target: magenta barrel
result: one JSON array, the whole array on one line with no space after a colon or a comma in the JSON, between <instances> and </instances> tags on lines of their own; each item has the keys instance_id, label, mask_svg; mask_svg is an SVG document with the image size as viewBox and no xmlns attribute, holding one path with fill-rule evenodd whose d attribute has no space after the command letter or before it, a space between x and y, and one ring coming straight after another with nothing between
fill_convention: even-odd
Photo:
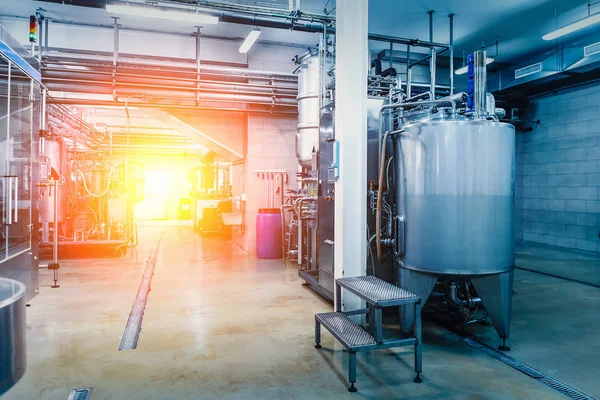
<instances>
[{"instance_id":1,"label":"magenta barrel","mask_svg":"<svg viewBox=\"0 0 600 400\"><path fill-rule=\"evenodd\" d=\"M277 259L282 258L282 218L280 209L276 208L263 208L258 210L256 229L256 254L258 259Z\"/></svg>"}]
</instances>

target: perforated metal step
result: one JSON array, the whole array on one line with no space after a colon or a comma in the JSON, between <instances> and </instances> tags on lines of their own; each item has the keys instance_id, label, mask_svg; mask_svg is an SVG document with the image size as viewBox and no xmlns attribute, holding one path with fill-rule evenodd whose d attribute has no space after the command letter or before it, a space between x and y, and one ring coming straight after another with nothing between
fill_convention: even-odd
<instances>
[{"instance_id":1,"label":"perforated metal step","mask_svg":"<svg viewBox=\"0 0 600 400\"><path fill-rule=\"evenodd\" d=\"M411 304L420 302L420 298L416 295L406 290L382 280L373 276L361 276L357 277L340 278L336 280L338 285L362 298L370 304L375 306L382 307Z\"/></svg>"},{"instance_id":2,"label":"perforated metal step","mask_svg":"<svg viewBox=\"0 0 600 400\"><path fill-rule=\"evenodd\" d=\"M341 343L350 350L358 351L362 347L376 345L377 343L374 337L360 326L355 323L351 320L345 314L337 312L331 312L329 313L321 313L315 315L316 320L332 334Z\"/></svg>"}]
</instances>

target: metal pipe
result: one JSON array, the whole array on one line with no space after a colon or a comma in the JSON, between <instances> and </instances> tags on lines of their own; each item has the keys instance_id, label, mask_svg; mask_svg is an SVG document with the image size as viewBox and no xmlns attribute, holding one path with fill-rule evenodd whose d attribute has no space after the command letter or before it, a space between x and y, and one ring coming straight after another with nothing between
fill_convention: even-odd
<instances>
[{"instance_id":1,"label":"metal pipe","mask_svg":"<svg viewBox=\"0 0 600 400\"><path fill-rule=\"evenodd\" d=\"M114 21L113 24L113 40L114 38L113 45L113 66L116 67L117 65L118 58L119 52L119 34L118 17L112 17Z\"/></svg>"},{"instance_id":2,"label":"metal pipe","mask_svg":"<svg viewBox=\"0 0 600 400\"><path fill-rule=\"evenodd\" d=\"M54 183L54 226L53 249L53 264L58 264L58 239L59 235L58 218L59 214L58 213L59 207L58 194L58 190L59 182L55 178Z\"/></svg>"},{"instance_id":3,"label":"metal pipe","mask_svg":"<svg viewBox=\"0 0 600 400\"><path fill-rule=\"evenodd\" d=\"M460 298L458 294L458 286L457 282L451 282L448 286L447 296L447 300L448 300L455 305L461 307L473 308L478 305L482 303L481 298L475 297L469 298L465 300Z\"/></svg>"},{"instance_id":4,"label":"metal pipe","mask_svg":"<svg viewBox=\"0 0 600 400\"><path fill-rule=\"evenodd\" d=\"M433 99L435 99L436 88L436 84L437 56L435 49L431 49L430 70L430 91L433 95Z\"/></svg>"},{"instance_id":5,"label":"metal pipe","mask_svg":"<svg viewBox=\"0 0 600 400\"><path fill-rule=\"evenodd\" d=\"M157 97L158 90L171 91L183 91L201 93L201 92L208 93L235 95L248 95L265 96L269 98L275 97L280 99L285 98L295 100L297 95L293 93L272 93L275 91L247 90L236 90L234 85L232 89L226 90L215 88L184 86L173 86L165 84L151 83L117 82L113 82L114 86L123 87L155 89L152 97ZM69 88L76 84L81 84L79 92L87 93L90 89L89 84L98 87L111 85L111 82L105 81L62 78L48 77L44 79L46 86L52 90L53 86L58 91L65 91L59 86L69 84ZM111 93L111 87L107 87L105 93Z\"/></svg>"},{"instance_id":6,"label":"metal pipe","mask_svg":"<svg viewBox=\"0 0 600 400\"><path fill-rule=\"evenodd\" d=\"M382 106L380 110L380 116L383 111L389 109L402 108L429 105L450 104L452 108L452 113L455 118L456 114L457 104L462 103L465 101L467 94L462 92L453 96L434 100L427 101L411 102L400 103Z\"/></svg>"},{"instance_id":7,"label":"metal pipe","mask_svg":"<svg viewBox=\"0 0 600 400\"><path fill-rule=\"evenodd\" d=\"M45 25L44 34L44 48L45 46L44 53L47 54L48 52L49 45L48 47L49 39L49 18L44 18Z\"/></svg>"},{"instance_id":8,"label":"metal pipe","mask_svg":"<svg viewBox=\"0 0 600 400\"><path fill-rule=\"evenodd\" d=\"M428 97L430 100L433 99L433 94L429 91L422 93L406 99L406 102L413 102L419 99L426 97Z\"/></svg>"},{"instance_id":9,"label":"metal pipe","mask_svg":"<svg viewBox=\"0 0 600 400\"><path fill-rule=\"evenodd\" d=\"M407 88L406 93L407 91L407 96L409 99L412 95L412 69L410 65L410 52L411 48L409 44L407 47Z\"/></svg>"},{"instance_id":10,"label":"metal pipe","mask_svg":"<svg viewBox=\"0 0 600 400\"><path fill-rule=\"evenodd\" d=\"M43 44L42 37L43 39L44 21L44 17L39 12L38 15L39 26L38 47L38 61L41 67L42 60L43 54Z\"/></svg>"},{"instance_id":11,"label":"metal pipe","mask_svg":"<svg viewBox=\"0 0 600 400\"><path fill-rule=\"evenodd\" d=\"M445 49L449 47L447 44L439 43L431 41L425 41L417 39L412 39L400 37L396 37L376 34L369 34L369 40L387 42L392 42L396 44L410 45L416 47L422 47L429 48L433 47L438 48Z\"/></svg>"},{"instance_id":12,"label":"metal pipe","mask_svg":"<svg viewBox=\"0 0 600 400\"><path fill-rule=\"evenodd\" d=\"M201 55L200 57L201 45L200 41L201 27L199 26L197 27L196 38L196 63L197 73L196 77L197 81L197 86L196 84L197 89L200 89L200 85L201 71L200 66L201 68ZM196 99L200 101L200 91L198 90L196 94Z\"/></svg>"},{"instance_id":13,"label":"metal pipe","mask_svg":"<svg viewBox=\"0 0 600 400\"><path fill-rule=\"evenodd\" d=\"M233 91L247 88L254 89L253 93L270 94L276 93L280 95L297 96L297 87L253 84L225 81L200 80L200 88L211 89L220 89L226 91ZM75 72L58 68L50 68L44 67L44 81L76 81L84 83L110 83L110 77L113 74L109 72L93 71L79 71ZM144 75L121 73L117 72L116 77L132 78L133 82L120 81L120 84L135 84L146 79L149 82L155 82L155 84L170 84L179 82L192 84L198 81L194 78L166 77L162 76ZM93 79L77 78L82 75L95 75ZM192 86L178 86L184 88L189 88ZM64 77L60 74L68 75L68 77ZM107 79L101 77L106 75ZM5 76L0 73L0 77Z\"/></svg>"},{"instance_id":14,"label":"metal pipe","mask_svg":"<svg viewBox=\"0 0 600 400\"><path fill-rule=\"evenodd\" d=\"M114 29L113 33L114 37L113 56L113 67L112 84L113 82L112 91L113 99L117 100L116 79L117 63L118 59L119 49L119 35L118 18L113 17L114 23Z\"/></svg>"},{"instance_id":15,"label":"metal pipe","mask_svg":"<svg viewBox=\"0 0 600 400\"><path fill-rule=\"evenodd\" d=\"M297 76L292 73L286 73L277 71L259 70L218 65L201 64L201 71L205 73L211 72L211 75L226 72L230 75L237 74L242 77L250 77L257 78L262 77L266 79L283 78L288 78L293 81L297 81ZM195 62L191 62L171 61L163 59L144 59L124 56L118 58L119 64L122 66L126 64L131 65L148 66L155 67L160 66L161 68L168 67L188 69L195 71L197 67ZM109 62L111 58L100 54L88 54L79 52L77 53L68 53L72 57L63 56L54 56L48 55L49 62L56 60L77 61L86 60L91 61L98 65L98 62ZM113 56L113 64L115 62Z\"/></svg>"},{"instance_id":16,"label":"metal pipe","mask_svg":"<svg viewBox=\"0 0 600 400\"><path fill-rule=\"evenodd\" d=\"M450 55L449 66L450 72L449 70L450 80L450 95L454 95L454 14L452 12L449 16L449 35Z\"/></svg>"},{"instance_id":17,"label":"metal pipe","mask_svg":"<svg viewBox=\"0 0 600 400\"><path fill-rule=\"evenodd\" d=\"M474 53L474 70L475 74L474 81L474 116L479 117L484 116L486 112L487 88L487 83L486 50L479 50Z\"/></svg>"},{"instance_id":18,"label":"metal pipe","mask_svg":"<svg viewBox=\"0 0 600 400\"><path fill-rule=\"evenodd\" d=\"M297 116L297 111L286 111L275 109L258 109L215 107L207 107L191 105L172 104L152 103L132 102L131 105L140 108L152 108L171 109L194 110L225 111L234 112L259 113L264 113L282 115ZM122 104L122 102L115 102L111 100L98 100L71 98L60 99L58 98L51 98L48 104L59 105L71 105L97 107L114 107ZM281 107L291 108L295 106L281 105Z\"/></svg>"}]
</instances>

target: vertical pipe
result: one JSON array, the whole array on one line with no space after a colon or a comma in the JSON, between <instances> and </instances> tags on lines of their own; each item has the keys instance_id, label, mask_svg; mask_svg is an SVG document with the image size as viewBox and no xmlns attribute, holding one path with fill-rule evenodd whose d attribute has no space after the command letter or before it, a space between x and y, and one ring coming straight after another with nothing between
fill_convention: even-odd
<instances>
[{"instance_id":1,"label":"vertical pipe","mask_svg":"<svg viewBox=\"0 0 600 400\"><path fill-rule=\"evenodd\" d=\"M406 92L407 98L413 97L412 96L412 70L410 66L410 60L411 46L407 45L407 84Z\"/></svg>"},{"instance_id":2,"label":"vertical pipe","mask_svg":"<svg viewBox=\"0 0 600 400\"><path fill-rule=\"evenodd\" d=\"M113 66L116 67L119 53L119 34L118 17L113 17L114 22L113 25L113 34L114 38L113 53Z\"/></svg>"},{"instance_id":3,"label":"vertical pipe","mask_svg":"<svg viewBox=\"0 0 600 400\"><path fill-rule=\"evenodd\" d=\"M435 95L435 87L436 81L435 83L436 67L436 52L435 48L431 47L430 52L431 56L430 61L430 90L432 94L432 100L435 100L436 96ZM433 17L434 11L432 10L428 12L429 18L429 41L433 43Z\"/></svg>"},{"instance_id":4,"label":"vertical pipe","mask_svg":"<svg viewBox=\"0 0 600 400\"><path fill-rule=\"evenodd\" d=\"M58 180L54 180L54 226L53 249L53 263L56 264L58 263L58 237L59 233L58 224L58 202L59 204L58 197Z\"/></svg>"},{"instance_id":5,"label":"vertical pipe","mask_svg":"<svg viewBox=\"0 0 600 400\"><path fill-rule=\"evenodd\" d=\"M474 53L474 113L475 117L480 117L484 115L486 111L487 83L486 58L486 50L479 50Z\"/></svg>"},{"instance_id":6,"label":"vertical pipe","mask_svg":"<svg viewBox=\"0 0 600 400\"><path fill-rule=\"evenodd\" d=\"M436 50L432 48L431 50L430 67L430 89L432 96L432 100L435 100L436 96L435 97L436 81L436 72L437 56L437 52Z\"/></svg>"},{"instance_id":7,"label":"vertical pipe","mask_svg":"<svg viewBox=\"0 0 600 400\"><path fill-rule=\"evenodd\" d=\"M45 27L44 28L44 40L45 54L49 53L48 52L49 32L49 20L48 18L44 18Z\"/></svg>"},{"instance_id":8,"label":"vertical pipe","mask_svg":"<svg viewBox=\"0 0 600 400\"><path fill-rule=\"evenodd\" d=\"M117 99L116 84L116 74L117 64L119 52L119 35L118 18L113 16L114 24L114 32L113 61L113 73L112 77L113 89L113 98L116 102Z\"/></svg>"},{"instance_id":9,"label":"vertical pipe","mask_svg":"<svg viewBox=\"0 0 600 400\"><path fill-rule=\"evenodd\" d=\"M10 139L11 94L12 90L11 84L12 78L12 62L8 60L8 65L7 88L8 92L7 99L7 113L6 124L7 140ZM5 193L4 195L8 205L5 208L5 219L6 225L10 225L12 223L11 218L11 212L10 208L12 203L11 199L12 193L11 185L13 181L9 178L5 178L4 187ZM6 146L6 152L3 156L5 157L5 175L10 175L10 171L9 156L10 146ZM7 250L8 248L8 240L9 236L8 231L8 226L5 226L5 241L4 245Z\"/></svg>"},{"instance_id":10,"label":"vertical pipe","mask_svg":"<svg viewBox=\"0 0 600 400\"><path fill-rule=\"evenodd\" d=\"M39 30L38 43L38 62L40 63L40 67L41 69L41 65L43 53L43 43L42 39L43 37L44 19L43 15L40 14L38 18L39 23L39 27L38 32Z\"/></svg>"},{"instance_id":11,"label":"vertical pipe","mask_svg":"<svg viewBox=\"0 0 600 400\"><path fill-rule=\"evenodd\" d=\"M390 42L389 53L390 51L389 60L389 68L391 69L393 66L393 42Z\"/></svg>"},{"instance_id":12,"label":"vertical pipe","mask_svg":"<svg viewBox=\"0 0 600 400\"><path fill-rule=\"evenodd\" d=\"M39 149L41 155L45 152L45 137L47 129L47 89L42 87L41 100L40 135L40 145Z\"/></svg>"},{"instance_id":13,"label":"vertical pipe","mask_svg":"<svg viewBox=\"0 0 600 400\"><path fill-rule=\"evenodd\" d=\"M450 71L449 70L450 77L450 96L454 95L454 14L452 12L449 16L449 35L450 57L449 65Z\"/></svg>"},{"instance_id":14,"label":"vertical pipe","mask_svg":"<svg viewBox=\"0 0 600 400\"><path fill-rule=\"evenodd\" d=\"M432 42L433 42L433 18L434 10L430 10L428 13L429 17L429 41Z\"/></svg>"},{"instance_id":15,"label":"vertical pipe","mask_svg":"<svg viewBox=\"0 0 600 400\"><path fill-rule=\"evenodd\" d=\"M197 83L197 88L200 89L200 75L201 61L201 57L200 53L201 49L200 37L201 33L201 26L197 26L196 39L196 59L197 77L196 75ZM196 101L198 102L200 99L200 90L196 90Z\"/></svg>"}]
</instances>

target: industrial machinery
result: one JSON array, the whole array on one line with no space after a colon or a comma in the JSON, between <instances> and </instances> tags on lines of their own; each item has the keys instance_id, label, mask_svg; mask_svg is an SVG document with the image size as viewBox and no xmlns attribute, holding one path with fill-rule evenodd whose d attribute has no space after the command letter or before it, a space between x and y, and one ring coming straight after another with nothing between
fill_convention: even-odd
<instances>
[{"instance_id":1,"label":"industrial machinery","mask_svg":"<svg viewBox=\"0 0 600 400\"><path fill-rule=\"evenodd\" d=\"M442 296L450 306L462 310L468 324L478 310L483 307L503 341L502 350L507 350L505 340L509 337L514 263L514 201L515 131L512 125L498 122L494 99L486 90L485 51L478 51L467 58L470 91L443 98L420 101L405 99L403 93L390 97L390 102L381 107L382 140L379 179L376 195L376 239L377 257L381 260L387 254L392 254L399 269L399 285L426 300L434 290ZM409 329L413 317L407 313L402 315L403 328ZM388 167L392 163L394 174Z\"/></svg>"},{"instance_id":2,"label":"industrial machinery","mask_svg":"<svg viewBox=\"0 0 600 400\"><path fill-rule=\"evenodd\" d=\"M141 164L134 162L116 162L95 153L77 151L77 147L69 146L63 136L47 132L44 137L43 154L40 165L40 196L41 249L42 253L60 249L71 257L108 256L115 256L128 245L135 245L137 240L135 226L133 219L133 205L143 198L143 170ZM53 253L54 263L57 257Z\"/></svg>"},{"instance_id":3,"label":"industrial machinery","mask_svg":"<svg viewBox=\"0 0 600 400\"><path fill-rule=\"evenodd\" d=\"M430 48L430 86L418 85L411 81L410 61L407 82L403 83L392 66L383 72L380 61L372 64L374 70L368 79L368 133L367 176L369 184L365 189L368 203L365 245L368 249L367 274L398 285L426 301L433 292L430 309L458 317L461 328L490 318L503 342L499 349L508 350L505 342L510 333L514 252L514 126L498 122L505 110L496 110L494 97L487 93L485 51L479 51L468 57L468 93L453 94L453 77L450 88L436 85L436 43L416 42ZM299 109L297 155L302 171L298 174L301 190L288 193L288 210L291 215L286 222L286 256L300 265L299 275L317 292L328 299L333 299L334 277L334 217L336 153L334 118L335 76L329 44L325 38L321 46L295 58L299 78L298 105ZM407 331L412 326L414 315L400 308L402 327Z\"/></svg>"}]
</instances>

